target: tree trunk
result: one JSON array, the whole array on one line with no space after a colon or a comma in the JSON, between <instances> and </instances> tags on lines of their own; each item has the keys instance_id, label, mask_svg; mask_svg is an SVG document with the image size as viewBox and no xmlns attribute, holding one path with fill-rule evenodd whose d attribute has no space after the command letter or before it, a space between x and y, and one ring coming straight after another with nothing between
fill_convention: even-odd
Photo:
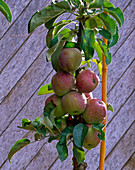
<instances>
[{"instance_id":1,"label":"tree trunk","mask_svg":"<svg viewBox=\"0 0 135 170\"><path fill-rule=\"evenodd\" d=\"M86 162L82 163L78 163L76 158L74 154L73 155L73 159L72 157L73 163L73 170L86 170L87 166L87 163Z\"/></svg>"}]
</instances>

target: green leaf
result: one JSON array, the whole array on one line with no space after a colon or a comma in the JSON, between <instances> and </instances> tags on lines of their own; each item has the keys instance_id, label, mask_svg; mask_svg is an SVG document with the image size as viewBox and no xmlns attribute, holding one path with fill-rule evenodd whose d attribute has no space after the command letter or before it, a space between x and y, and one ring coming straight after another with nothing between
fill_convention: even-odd
<instances>
[{"instance_id":1,"label":"green leaf","mask_svg":"<svg viewBox=\"0 0 135 170\"><path fill-rule=\"evenodd\" d=\"M65 1L62 1L57 3L56 2L55 6L61 8L61 9L70 10L70 8L69 4Z\"/></svg>"},{"instance_id":2,"label":"green leaf","mask_svg":"<svg viewBox=\"0 0 135 170\"><path fill-rule=\"evenodd\" d=\"M27 130L31 130L35 131L35 128L32 126L31 121L26 118L22 119L22 127L18 126L16 127Z\"/></svg>"},{"instance_id":3,"label":"green leaf","mask_svg":"<svg viewBox=\"0 0 135 170\"><path fill-rule=\"evenodd\" d=\"M54 140L55 140L60 136L58 135L54 136L50 136L48 140L49 144L50 143Z\"/></svg>"},{"instance_id":4,"label":"green leaf","mask_svg":"<svg viewBox=\"0 0 135 170\"><path fill-rule=\"evenodd\" d=\"M86 28L93 29L97 27L97 23L95 19L93 17L89 17L88 21L87 19L85 23Z\"/></svg>"},{"instance_id":5,"label":"green leaf","mask_svg":"<svg viewBox=\"0 0 135 170\"><path fill-rule=\"evenodd\" d=\"M101 48L99 44L97 43L99 42L96 42L96 46L95 49L98 55L99 61L101 62L102 61L102 57L103 53Z\"/></svg>"},{"instance_id":6,"label":"green leaf","mask_svg":"<svg viewBox=\"0 0 135 170\"><path fill-rule=\"evenodd\" d=\"M68 151L66 143L62 144L61 145L59 141L56 146L57 151L59 155L61 161L63 161L67 158L68 154Z\"/></svg>"},{"instance_id":7,"label":"green leaf","mask_svg":"<svg viewBox=\"0 0 135 170\"><path fill-rule=\"evenodd\" d=\"M113 16L119 24L120 28L124 23L124 17L123 13L120 8L116 7L118 8L116 8L110 7L112 8L105 9L103 10Z\"/></svg>"},{"instance_id":8,"label":"green leaf","mask_svg":"<svg viewBox=\"0 0 135 170\"><path fill-rule=\"evenodd\" d=\"M40 134L37 132L35 132L34 137L35 141L39 141L38 140L42 139L42 134Z\"/></svg>"},{"instance_id":9,"label":"green leaf","mask_svg":"<svg viewBox=\"0 0 135 170\"><path fill-rule=\"evenodd\" d=\"M101 76L102 72L102 65L100 61L96 59L92 59L91 61L93 62L98 66L99 76Z\"/></svg>"},{"instance_id":10,"label":"green leaf","mask_svg":"<svg viewBox=\"0 0 135 170\"><path fill-rule=\"evenodd\" d=\"M11 24L12 19L12 15L10 10L8 6L4 1L0 0L0 12L2 12L2 13Z\"/></svg>"},{"instance_id":11,"label":"green leaf","mask_svg":"<svg viewBox=\"0 0 135 170\"><path fill-rule=\"evenodd\" d=\"M98 16L103 22L106 28L111 34L113 36L116 32L116 28L117 24L116 24L115 20L112 19L108 14L104 13L100 13L99 15L98 13Z\"/></svg>"},{"instance_id":12,"label":"green leaf","mask_svg":"<svg viewBox=\"0 0 135 170\"><path fill-rule=\"evenodd\" d=\"M63 20L59 22L55 24L54 24L53 28L54 26L54 31L53 35L55 36L59 31L60 29L69 24L72 23L72 20Z\"/></svg>"},{"instance_id":13,"label":"green leaf","mask_svg":"<svg viewBox=\"0 0 135 170\"><path fill-rule=\"evenodd\" d=\"M64 47L65 48L75 48L76 46L76 42L67 42Z\"/></svg>"},{"instance_id":14,"label":"green leaf","mask_svg":"<svg viewBox=\"0 0 135 170\"><path fill-rule=\"evenodd\" d=\"M59 64L59 56L65 44L66 40L67 39L63 40L62 39L60 40L59 41L57 45L59 45L57 47L51 56L52 65L54 70L57 71L58 71L62 70Z\"/></svg>"},{"instance_id":15,"label":"green leaf","mask_svg":"<svg viewBox=\"0 0 135 170\"><path fill-rule=\"evenodd\" d=\"M88 128L89 127L84 124L80 123L76 125L73 130L73 138L74 142L77 147L82 148L83 143L85 139L88 129Z\"/></svg>"},{"instance_id":16,"label":"green leaf","mask_svg":"<svg viewBox=\"0 0 135 170\"><path fill-rule=\"evenodd\" d=\"M117 30L115 35L113 35L112 40L110 43L108 40L108 46L109 48L113 46L118 42L119 36L118 32Z\"/></svg>"},{"instance_id":17,"label":"green leaf","mask_svg":"<svg viewBox=\"0 0 135 170\"><path fill-rule=\"evenodd\" d=\"M49 117L51 113L56 106L55 107L54 103L50 102L44 107L44 112L43 113L45 117L48 116Z\"/></svg>"},{"instance_id":18,"label":"green leaf","mask_svg":"<svg viewBox=\"0 0 135 170\"><path fill-rule=\"evenodd\" d=\"M72 3L76 8L79 7L80 3L80 1L78 0L70 0Z\"/></svg>"},{"instance_id":19,"label":"green leaf","mask_svg":"<svg viewBox=\"0 0 135 170\"><path fill-rule=\"evenodd\" d=\"M84 0L85 2L90 3L94 0Z\"/></svg>"},{"instance_id":20,"label":"green leaf","mask_svg":"<svg viewBox=\"0 0 135 170\"><path fill-rule=\"evenodd\" d=\"M53 25L55 21L59 16L60 15L56 16L57 17L53 18L47 22L45 23L45 27L48 29L50 29Z\"/></svg>"},{"instance_id":21,"label":"green leaf","mask_svg":"<svg viewBox=\"0 0 135 170\"><path fill-rule=\"evenodd\" d=\"M112 56L110 52L108 51L107 51L106 64L109 65L110 64L112 60Z\"/></svg>"},{"instance_id":22,"label":"green leaf","mask_svg":"<svg viewBox=\"0 0 135 170\"><path fill-rule=\"evenodd\" d=\"M21 139L17 141L16 142L12 147L10 150L9 154L8 155L8 159L10 163L11 161L11 159L13 155L27 145L30 144L30 140L29 140L25 138L23 139Z\"/></svg>"},{"instance_id":23,"label":"green leaf","mask_svg":"<svg viewBox=\"0 0 135 170\"><path fill-rule=\"evenodd\" d=\"M104 8L108 8L112 7L115 8L115 6L110 2L106 0L105 0L103 6Z\"/></svg>"},{"instance_id":24,"label":"green leaf","mask_svg":"<svg viewBox=\"0 0 135 170\"><path fill-rule=\"evenodd\" d=\"M46 133L47 131L45 125L42 124L40 120L42 118L38 117L40 118L37 118L33 121L32 122L33 127L37 130L38 133L43 135L43 139L44 138L46 137Z\"/></svg>"},{"instance_id":25,"label":"green leaf","mask_svg":"<svg viewBox=\"0 0 135 170\"><path fill-rule=\"evenodd\" d=\"M41 87L38 92L38 95L43 95L53 93L55 92L52 90L51 82L50 84L47 84Z\"/></svg>"},{"instance_id":26,"label":"green leaf","mask_svg":"<svg viewBox=\"0 0 135 170\"><path fill-rule=\"evenodd\" d=\"M44 117L42 117L37 121L40 121L41 124L45 125L46 128L51 132L52 132L53 126L53 125L48 116Z\"/></svg>"},{"instance_id":27,"label":"green leaf","mask_svg":"<svg viewBox=\"0 0 135 170\"><path fill-rule=\"evenodd\" d=\"M106 58L106 64L109 65L110 64L112 60L112 56L110 52L109 51L108 47L107 46L101 39L97 38L97 40L101 48L103 53Z\"/></svg>"},{"instance_id":28,"label":"green leaf","mask_svg":"<svg viewBox=\"0 0 135 170\"><path fill-rule=\"evenodd\" d=\"M100 134L98 134L98 138L103 141L105 141L105 131L104 133L103 128L106 126L101 123L97 124L92 123L94 124L92 124L93 129L94 129L100 132Z\"/></svg>"},{"instance_id":29,"label":"green leaf","mask_svg":"<svg viewBox=\"0 0 135 170\"><path fill-rule=\"evenodd\" d=\"M104 0L95 0L91 2L89 8L89 9L94 8L102 8L104 3Z\"/></svg>"},{"instance_id":30,"label":"green leaf","mask_svg":"<svg viewBox=\"0 0 135 170\"><path fill-rule=\"evenodd\" d=\"M64 129L61 133L60 144L66 143L66 140L68 135L73 133L73 126L68 126L68 127Z\"/></svg>"},{"instance_id":31,"label":"green leaf","mask_svg":"<svg viewBox=\"0 0 135 170\"><path fill-rule=\"evenodd\" d=\"M29 33L33 32L36 28L44 23L46 23L50 21L50 19L52 23L53 18L56 18L62 14L66 12L68 11L66 10L70 10L70 7L67 2L63 1L64 2L59 2L56 4L49 6L46 7L40 11L36 12L31 18L28 25L28 33Z\"/></svg>"},{"instance_id":32,"label":"green leaf","mask_svg":"<svg viewBox=\"0 0 135 170\"><path fill-rule=\"evenodd\" d=\"M92 58L94 53L95 43L95 35L94 31L89 29L90 28L87 28L82 31L82 36L81 47L84 52L85 56L85 60L88 60Z\"/></svg>"},{"instance_id":33,"label":"green leaf","mask_svg":"<svg viewBox=\"0 0 135 170\"><path fill-rule=\"evenodd\" d=\"M110 41L111 41L111 36L110 31L109 33L106 29L102 28L103 29L99 30L99 34L106 39Z\"/></svg>"},{"instance_id":34,"label":"green leaf","mask_svg":"<svg viewBox=\"0 0 135 170\"><path fill-rule=\"evenodd\" d=\"M109 103L107 103L107 110L111 110L109 111L113 112L113 106Z\"/></svg>"},{"instance_id":35,"label":"green leaf","mask_svg":"<svg viewBox=\"0 0 135 170\"><path fill-rule=\"evenodd\" d=\"M78 147L74 145L73 148L73 152L76 157L78 163L83 163L85 159L85 153L83 149L79 148Z\"/></svg>"},{"instance_id":36,"label":"green leaf","mask_svg":"<svg viewBox=\"0 0 135 170\"><path fill-rule=\"evenodd\" d=\"M46 55L47 61L50 61L52 56L54 53L57 54L56 51L58 52L58 48L61 49L62 49L66 41L62 40L63 36L64 35L57 35L59 36L55 37L55 43L53 38L52 42L51 40L50 47L52 47L48 49ZM60 49L59 53L59 55L61 51ZM56 45L52 45L52 43L54 44ZM56 57L55 54L54 56Z\"/></svg>"}]
</instances>

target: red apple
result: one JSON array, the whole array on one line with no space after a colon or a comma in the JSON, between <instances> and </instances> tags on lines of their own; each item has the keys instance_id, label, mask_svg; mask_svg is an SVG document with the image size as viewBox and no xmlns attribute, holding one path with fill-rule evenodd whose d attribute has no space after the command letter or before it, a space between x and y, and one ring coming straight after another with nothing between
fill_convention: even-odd
<instances>
[{"instance_id":1,"label":"red apple","mask_svg":"<svg viewBox=\"0 0 135 170\"><path fill-rule=\"evenodd\" d=\"M67 72L71 72L71 73L78 69L78 68L80 65L82 60L82 56L80 51L76 48L64 48L60 54L59 58L59 62L60 66L62 69L63 70Z\"/></svg>"},{"instance_id":2,"label":"red apple","mask_svg":"<svg viewBox=\"0 0 135 170\"><path fill-rule=\"evenodd\" d=\"M71 74L61 71L57 73L53 76L53 77L51 81L52 85L52 88L56 94L56 95L61 96L62 96L67 93L73 88L74 88L74 76Z\"/></svg>"},{"instance_id":3,"label":"red apple","mask_svg":"<svg viewBox=\"0 0 135 170\"><path fill-rule=\"evenodd\" d=\"M65 111L66 112L70 114L71 115L78 115L80 114L85 110L86 106L86 98L78 92L76 91L72 91L68 93L62 97L62 106Z\"/></svg>"},{"instance_id":4,"label":"red apple","mask_svg":"<svg viewBox=\"0 0 135 170\"><path fill-rule=\"evenodd\" d=\"M106 115L107 109L106 110L106 105L102 100L95 98L91 99L87 101L87 106L84 112L83 113L83 117L86 123L90 124L95 123L101 123L104 119Z\"/></svg>"},{"instance_id":5,"label":"red apple","mask_svg":"<svg viewBox=\"0 0 135 170\"><path fill-rule=\"evenodd\" d=\"M87 125L89 128L86 136L83 144L83 147L88 150L91 150L91 148L95 148L100 142L100 139L98 138L98 134L100 134L98 131L92 128L92 125Z\"/></svg>"},{"instance_id":6,"label":"red apple","mask_svg":"<svg viewBox=\"0 0 135 170\"><path fill-rule=\"evenodd\" d=\"M45 106L51 101L52 102L56 105L56 109L54 115L54 116L59 117L61 117L65 115L65 111L63 110L61 102L61 98L58 96L54 94L50 96L46 99Z\"/></svg>"},{"instance_id":7,"label":"red apple","mask_svg":"<svg viewBox=\"0 0 135 170\"><path fill-rule=\"evenodd\" d=\"M76 86L79 91L83 93L87 93L91 92L97 87L99 83L99 79L97 75L93 72L89 70L82 70L78 75L76 81Z\"/></svg>"}]
</instances>

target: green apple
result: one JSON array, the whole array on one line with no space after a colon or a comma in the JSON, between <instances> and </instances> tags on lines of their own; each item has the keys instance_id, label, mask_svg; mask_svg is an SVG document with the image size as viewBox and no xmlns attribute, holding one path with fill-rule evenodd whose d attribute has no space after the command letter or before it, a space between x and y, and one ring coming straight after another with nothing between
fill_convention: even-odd
<instances>
[{"instance_id":1,"label":"green apple","mask_svg":"<svg viewBox=\"0 0 135 170\"><path fill-rule=\"evenodd\" d=\"M98 134L100 134L98 131L92 128L92 125L86 125L89 127L88 130L87 134L86 135L85 139L83 143L83 147L88 150L91 150L91 148L95 148L100 142L100 139L98 138Z\"/></svg>"}]
</instances>

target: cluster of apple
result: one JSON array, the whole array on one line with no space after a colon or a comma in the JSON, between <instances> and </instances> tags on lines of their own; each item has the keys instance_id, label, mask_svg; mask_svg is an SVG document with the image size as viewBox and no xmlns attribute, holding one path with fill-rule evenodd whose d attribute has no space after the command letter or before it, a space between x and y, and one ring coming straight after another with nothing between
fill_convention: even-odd
<instances>
[{"instance_id":1,"label":"cluster of apple","mask_svg":"<svg viewBox=\"0 0 135 170\"><path fill-rule=\"evenodd\" d=\"M75 117L79 117L81 121L89 127L86 137L83 144L84 148L88 149L88 150L95 147L99 144L100 141L98 137L99 132L91 127L94 122L95 124L100 123L103 121L106 115L106 106L104 102L99 99L93 97L91 92L97 87L99 83L99 79L97 75L95 73L88 69L82 69L76 77L74 73L80 67L82 60L82 55L80 51L76 48L63 48L63 49L60 54L58 60L59 68L60 68L57 72L52 78L51 82L52 86L52 88L55 93L47 98L45 105L46 105L51 101L56 107L55 112L54 114L55 118L61 119L63 117L67 114L71 117L70 122Z\"/></svg>"}]
</instances>

